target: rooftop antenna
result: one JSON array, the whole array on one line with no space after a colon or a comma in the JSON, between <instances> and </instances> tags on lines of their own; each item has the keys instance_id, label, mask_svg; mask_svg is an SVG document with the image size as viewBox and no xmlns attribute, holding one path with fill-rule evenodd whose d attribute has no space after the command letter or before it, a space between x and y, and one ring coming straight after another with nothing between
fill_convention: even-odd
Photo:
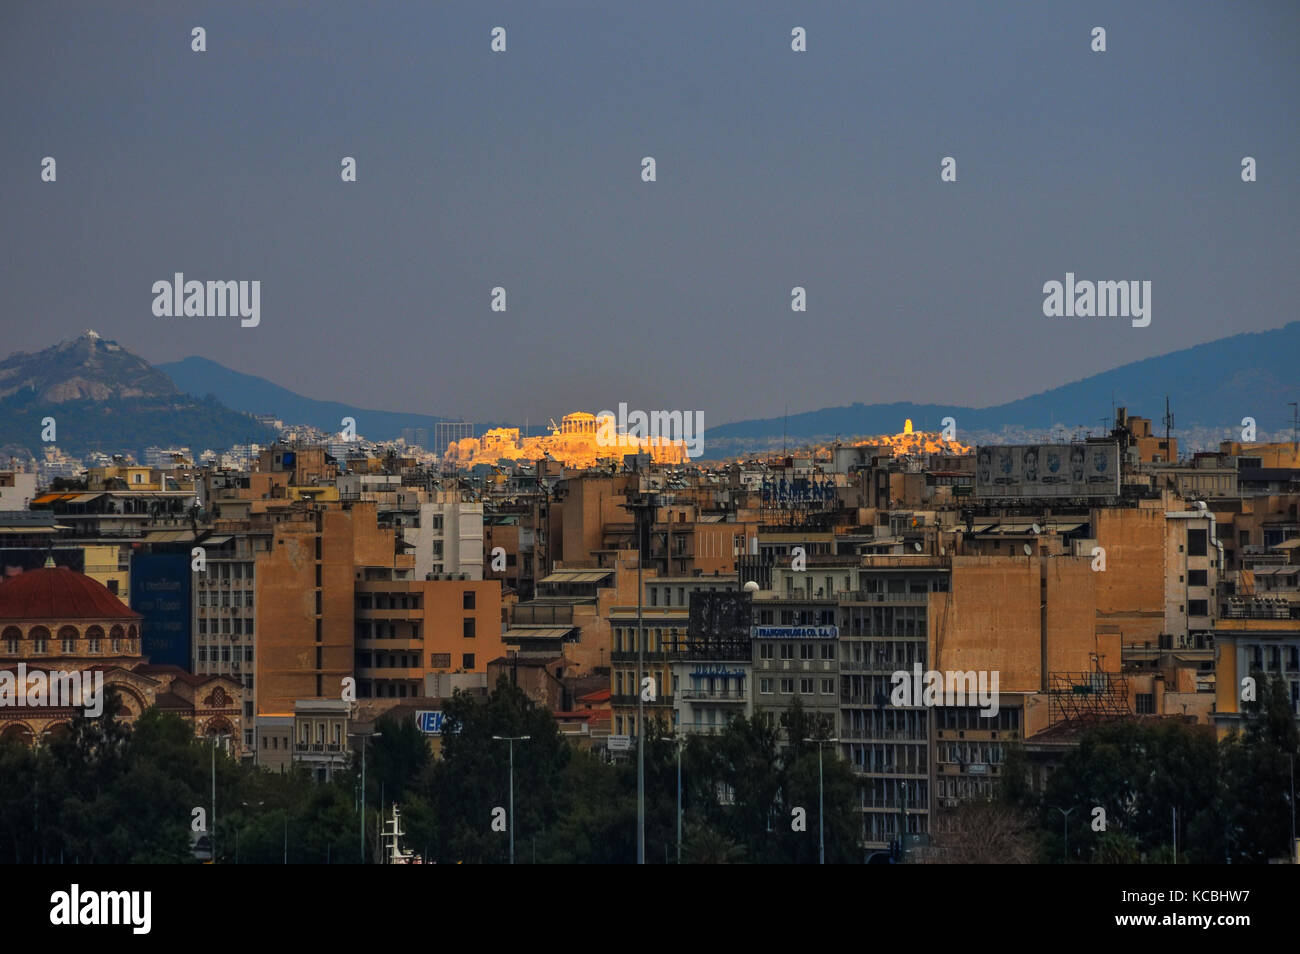
<instances>
[{"instance_id":1,"label":"rooftop antenna","mask_svg":"<svg viewBox=\"0 0 1300 954\"><path fill-rule=\"evenodd\" d=\"M1297 436L1300 431L1300 403L1296 402L1288 402L1293 409L1293 444L1300 450L1300 437Z\"/></svg>"},{"instance_id":2,"label":"rooftop antenna","mask_svg":"<svg viewBox=\"0 0 1300 954\"><path fill-rule=\"evenodd\" d=\"M1171 412L1168 395L1166 395L1166 410L1164 418L1164 422L1166 429L1166 437L1165 448L1166 460L1172 463L1171 457L1172 451L1172 446L1170 442L1171 431L1174 423L1174 418Z\"/></svg>"}]
</instances>

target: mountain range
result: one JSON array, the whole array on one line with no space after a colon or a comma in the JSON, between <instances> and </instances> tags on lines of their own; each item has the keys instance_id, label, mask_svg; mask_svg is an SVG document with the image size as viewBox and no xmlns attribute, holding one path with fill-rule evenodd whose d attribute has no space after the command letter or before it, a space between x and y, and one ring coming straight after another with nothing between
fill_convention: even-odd
<instances>
[{"instance_id":1,"label":"mountain range","mask_svg":"<svg viewBox=\"0 0 1300 954\"><path fill-rule=\"evenodd\" d=\"M146 446L189 446L196 452L250 442L268 443L276 434L247 414L235 412L213 397L199 398L178 389L170 377L113 341L89 330L77 338L34 353L17 352L0 361L0 461L13 456L42 458L44 448L51 444L70 455L81 458L97 450L106 453L128 452L141 459Z\"/></svg>"},{"instance_id":2,"label":"mountain range","mask_svg":"<svg viewBox=\"0 0 1300 954\"><path fill-rule=\"evenodd\" d=\"M169 376L179 389L195 394L213 394L229 408L253 414L269 414L288 424L306 425L330 432L339 432L343 417L352 417L357 423L357 433L371 440L396 440L404 428L427 428L432 441L434 424L452 419L424 414L368 409L340 402L307 398L262 378L238 372L203 357L189 356L179 361L158 364L156 369Z\"/></svg>"},{"instance_id":3,"label":"mountain range","mask_svg":"<svg viewBox=\"0 0 1300 954\"><path fill-rule=\"evenodd\" d=\"M898 433L905 418L911 418L918 429L940 430L943 417L954 417L960 433L993 432L1015 427L1047 431L1055 424L1093 426L1109 415L1112 405L1127 407L1131 413L1160 420L1168 397L1179 427L1240 428L1243 417L1255 417L1259 428L1280 428L1289 423L1288 402L1300 401L1300 322L1291 322L1278 329L1240 334L1139 361L1007 403L983 408L905 402L831 407L774 418L741 421L713 426L706 432L711 454L717 441L743 446L787 439L810 441L833 437Z\"/></svg>"},{"instance_id":4,"label":"mountain range","mask_svg":"<svg viewBox=\"0 0 1300 954\"><path fill-rule=\"evenodd\" d=\"M330 432L338 430L344 417L355 418L359 435L376 440L396 439L404 428L428 428L448 418L424 414L367 409L340 402L305 397L259 377L238 372L200 356L153 365L92 331L36 353L17 352L0 361L0 455L40 456L45 419L55 418L55 445L76 457L93 451L142 453L145 446L188 446L196 452L250 442L267 443L276 435L251 415L260 414ZM955 418L959 436L1021 428L1048 431L1053 424L1090 427L1117 405L1159 421L1167 397L1177 416L1178 428L1239 428L1244 417L1255 418L1261 431L1290 425L1287 404L1300 401L1300 321L1280 328L1236 335L1136 362L1001 405L982 407L898 402L830 407L779 417L711 425L706 436L711 459L778 445L899 432L903 420L910 417L918 429L940 430L943 417Z\"/></svg>"}]
</instances>

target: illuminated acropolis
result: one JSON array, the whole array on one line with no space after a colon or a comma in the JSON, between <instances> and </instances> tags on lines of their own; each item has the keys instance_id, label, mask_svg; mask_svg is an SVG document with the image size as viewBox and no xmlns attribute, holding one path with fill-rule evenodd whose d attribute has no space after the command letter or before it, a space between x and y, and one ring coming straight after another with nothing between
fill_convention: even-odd
<instances>
[{"instance_id":1,"label":"illuminated acropolis","mask_svg":"<svg viewBox=\"0 0 1300 954\"><path fill-rule=\"evenodd\" d=\"M592 467L601 459L621 459L626 456L647 453L655 463L680 464L688 460L684 441L630 437L607 425L605 433L613 433L613 440L604 444L598 438L601 428L600 418L588 412L575 412L564 416L560 425L551 427L549 435L522 437L519 428L488 429L480 438L467 438L449 445L444 459L465 468L484 463L494 464L502 460L531 462L551 458L569 467L580 468Z\"/></svg>"}]
</instances>

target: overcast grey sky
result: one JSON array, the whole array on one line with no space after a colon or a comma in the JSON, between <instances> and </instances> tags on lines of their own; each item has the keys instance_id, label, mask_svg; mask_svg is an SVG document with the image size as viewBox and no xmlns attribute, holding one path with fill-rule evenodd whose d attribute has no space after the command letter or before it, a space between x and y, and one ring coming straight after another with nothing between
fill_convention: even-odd
<instances>
[{"instance_id":1,"label":"overcast grey sky","mask_svg":"<svg viewBox=\"0 0 1300 954\"><path fill-rule=\"evenodd\" d=\"M694 2L35 3L10 1L0 8L0 352L40 349L91 327L156 363L199 354L313 397L482 420L618 407L702 409L706 424L861 401L913 400L986 406L1142 358L1295 319L1300 294L1297 111L1300 82L1300 4L1289 2ZM1152 324L1144 329L1117 320L1044 318L1042 285L1070 271L1082 279L1152 281ZM180 271L188 278L262 281L262 321L154 318L151 285ZM807 287L808 312L791 313L790 289ZM939 182L941 157L957 158L957 182ZM57 183L40 182L41 157L56 157ZM357 158L358 182L340 181L341 157ZM1258 182L1241 182L1241 157L1258 159ZM490 290L507 288L508 312L490 312ZM655 156L659 181L642 183L640 159ZM492 27L507 28L507 52L490 52ZM207 29L207 53L191 52L191 27ZM791 52L792 27L807 28L808 52ZM1092 27L1106 28L1107 52L1091 52Z\"/></svg>"}]
</instances>

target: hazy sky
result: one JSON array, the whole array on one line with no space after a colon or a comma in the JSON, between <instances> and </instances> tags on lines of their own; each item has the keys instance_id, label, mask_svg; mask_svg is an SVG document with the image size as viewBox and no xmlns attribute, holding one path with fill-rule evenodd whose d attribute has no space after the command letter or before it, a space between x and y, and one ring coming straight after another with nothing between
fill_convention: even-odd
<instances>
[{"instance_id":1,"label":"hazy sky","mask_svg":"<svg viewBox=\"0 0 1300 954\"><path fill-rule=\"evenodd\" d=\"M910 400L988 406L1138 359L1298 318L1300 4L1285 2L744 2L208 2L8 2L0 13L0 353L40 349L91 327L156 363L199 354L313 397L482 420L618 407L702 409L706 424L861 401ZM1043 284L1070 271L1080 279L1152 281L1152 323L1043 317ZM180 271L189 279L261 280L261 323L153 316L151 285ZM808 312L790 311L793 285L807 287ZM340 181L341 157L357 158L358 182ZM507 288L508 312L489 310L492 287ZM641 182L641 157L656 157L658 182ZM940 182L941 157L956 157L957 182ZM1241 182L1242 156L1257 158L1258 182ZM43 156L57 159L57 183L39 181ZM507 52L490 52L492 27L507 28ZM806 28L808 52L791 52L792 27ZM193 26L207 29L207 53L191 52ZM1092 27L1105 27L1107 52L1091 52Z\"/></svg>"}]
</instances>

